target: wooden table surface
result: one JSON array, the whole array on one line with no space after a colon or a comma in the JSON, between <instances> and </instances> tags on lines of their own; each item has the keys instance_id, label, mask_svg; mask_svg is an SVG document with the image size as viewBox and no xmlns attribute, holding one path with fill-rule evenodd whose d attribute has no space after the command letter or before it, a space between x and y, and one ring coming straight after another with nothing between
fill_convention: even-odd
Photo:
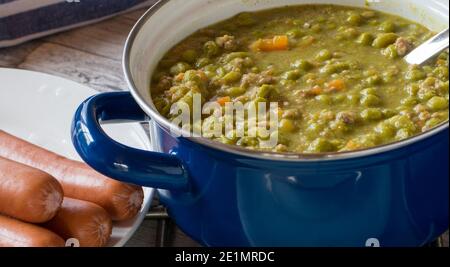
<instances>
[{"instance_id":1,"label":"wooden table surface","mask_svg":"<svg viewBox=\"0 0 450 267\"><path fill-rule=\"evenodd\" d=\"M0 49L0 67L20 68L48 73L81 83L101 92L125 90L126 86L123 76L121 64L123 46L129 32L136 21L145 10L140 10L121 15L111 19L92 25L58 34L11 48ZM126 246L156 246L158 223L154 221L145 221ZM178 229L174 227L168 241L168 246L198 246L198 244L186 236ZM448 234L446 234L444 245L448 247Z\"/></svg>"}]
</instances>

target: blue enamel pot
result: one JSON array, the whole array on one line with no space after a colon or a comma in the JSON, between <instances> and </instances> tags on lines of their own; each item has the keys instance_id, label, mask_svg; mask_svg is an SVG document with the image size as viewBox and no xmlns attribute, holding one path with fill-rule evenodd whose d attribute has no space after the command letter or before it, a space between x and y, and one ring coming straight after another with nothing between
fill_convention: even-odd
<instances>
[{"instance_id":1,"label":"blue enamel pot","mask_svg":"<svg viewBox=\"0 0 450 267\"><path fill-rule=\"evenodd\" d=\"M167 49L197 29L245 10L253 10L289 4L302 4L310 1L235 1L231 0L211 1L207 0L187 1L172 0L160 2L146 13L131 32L125 48L124 61L125 76L131 92L97 94L83 102L75 114L72 130L73 143L81 157L96 170L116 180L157 188L162 202L166 205L172 218L191 237L206 246L362 246L370 245L391 246L420 246L432 241L449 228L449 127L448 122L428 132L401 142L371 149L346 153L308 155L263 153L225 145L202 138L176 137L170 133L170 123L159 114L152 103L149 90L150 74ZM129 148L110 139L100 127L101 122L131 120L140 121L151 120L152 141L157 151L150 152ZM427 25L439 29L439 21L448 24L448 1L405 1L398 4L416 3L425 15L434 16L436 25ZM415 14L399 7L381 3L373 8L410 17ZM434 13L443 4L447 9L445 13ZM347 4L360 5L365 1L346 1ZM423 22L417 14L416 21Z\"/></svg>"}]
</instances>

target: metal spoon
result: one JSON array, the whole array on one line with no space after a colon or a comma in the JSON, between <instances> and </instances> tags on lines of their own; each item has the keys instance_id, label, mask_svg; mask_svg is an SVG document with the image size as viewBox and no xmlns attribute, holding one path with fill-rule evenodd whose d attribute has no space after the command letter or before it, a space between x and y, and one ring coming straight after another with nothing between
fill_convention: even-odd
<instances>
[{"instance_id":1,"label":"metal spoon","mask_svg":"<svg viewBox=\"0 0 450 267\"><path fill-rule=\"evenodd\" d=\"M424 63L438 54L449 47L449 27L447 29L441 32L430 39L412 51L404 58L408 64L420 65Z\"/></svg>"}]
</instances>

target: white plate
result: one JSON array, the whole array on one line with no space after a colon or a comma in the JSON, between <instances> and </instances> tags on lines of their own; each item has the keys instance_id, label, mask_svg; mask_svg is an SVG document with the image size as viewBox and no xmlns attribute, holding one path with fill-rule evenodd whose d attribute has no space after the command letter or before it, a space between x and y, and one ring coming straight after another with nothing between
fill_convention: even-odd
<instances>
[{"instance_id":1,"label":"white plate","mask_svg":"<svg viewBox=\"0 0 450 267\"><path fill-rule=\"evenodd\" d=\"M72 144L70 130L72 118L80 103L97 92L80 84L64 79L45 74L22 70L0 68L0 129L59 154L75 160L80 160ZM129 124L105 125L104 130L114 139L129 146L146 150L151 150L149 139L141 126L136 123ZM151 188L144 188L144 204L138 216L134 219L127 222L115 223L109 246L124 246L142 222L150 206L155 191Z\"/></svg>"}]
</instances>

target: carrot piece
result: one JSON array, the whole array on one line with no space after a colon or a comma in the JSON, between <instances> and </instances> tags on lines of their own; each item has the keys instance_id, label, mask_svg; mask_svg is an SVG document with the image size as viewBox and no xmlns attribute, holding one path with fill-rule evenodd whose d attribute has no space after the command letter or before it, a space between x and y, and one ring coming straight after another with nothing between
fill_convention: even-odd
<instances>
[{"instance_id":1,"label":"carrot piece","mask_svg":"<svg viewBox=\"0 0 450 267\"><path fill-rule=\"evenodd\" d=\"M274 50L286 50L288 49L289 41L288 37L285 35L281 36L275 36L273 39L273 46Z\"/></svg>"},{"instance_id":2,"label":"carrot piece","mask_svg":"<svg viewBox=\"0 0 450 267\"><path fill-rule=\"evenodd\" d=\"M320 95L323 93L323 89L319 86L318 87L317 85L312 88L306 91L306 96L310 96L308 97Z\"/></svg>"},{"instance_id":3,"label":"carrot piece","mask_svg":"<svg viewBox=\"0 0 450 267\"><path fill-rule=\"evenodd\" d=\"M179 82L183 80L184 79L184 75L186 74L183 73L179 73L179 74L175 76L175 81Z\"/></svg>"},{"instance_id":4,"label":"carrot piece","mask_svg":"<svg viewBox=\"0 0 450 267\"><path fill-rule=\"evenodd\" d=\"M204 81L208 81L208 77L206 75L203 71L200 70L197 72L200 78Z\"/></svg>"},{"instance_id":5,"label":"carrot piece","mask_svg":"<svg viewBox=\"0 0 450 267\"><path fill-rule=\"evenodd\" d=\"M310 93L311 91L311 94L315 95L319 95L322 94L323 91L321 87L317 86L315 86L311 89Z\"/></svg>"},{"instance_id":6,"label":"carrot piece","mask_svg":"<svg viewBox=\"0 0 450 267\"><path fill-rule=\"evenodd\" d=\"M254 50L261 51L274 51L287 50L289 45L289 40L287 36L286 35L283 35L279 36L275 36L271 39L260 39L255 42L250 47Z\"/></svg>"},{"instance_id":7,"label":"carrot piece","mask_svg":"<svg viewBox=\"0 0 450 267\"><path fill-rule=\"evenodd\" d=\"M225 96L225 97L218 98L217 101L221 106L223 106L227 103L231 102L231 98L229 96Z\"/></svg>"},{"instance_id":8,"label":"carrot piece","mask_svg":"<svg viewBox=\"0 0 450 267\"><path fill-rule=\"evenodd\" d=\"M337 80L330 81L328 84L328 90L331 91L341 91L345 89L345 84L344 80L340 79L335 79Z\"/></svg>"}]
</instances>

